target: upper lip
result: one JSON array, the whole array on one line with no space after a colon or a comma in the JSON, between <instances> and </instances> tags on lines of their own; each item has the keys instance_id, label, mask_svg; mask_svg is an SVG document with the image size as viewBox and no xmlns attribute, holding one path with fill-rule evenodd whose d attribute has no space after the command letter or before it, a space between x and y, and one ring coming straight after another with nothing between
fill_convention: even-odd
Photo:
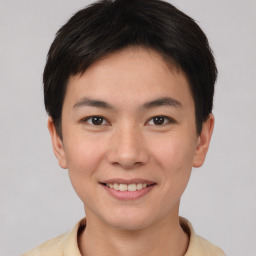
<instances>
[{"instance_id":1,"label":"upper lip","mask_svg":"<svg viewBox=\"0 0 256 256\"><path fill-rule=\"evenodd\" d=\"M145 183L149 185L153 184L157 183L156 182L145 179L136 178L132 179L115 178L113 179L109 179L101 181L100 182L100 183L105 184L116 184L114 183L121 184L136 184L143 183L141 184Z\"/></svg>"}]
</instances>

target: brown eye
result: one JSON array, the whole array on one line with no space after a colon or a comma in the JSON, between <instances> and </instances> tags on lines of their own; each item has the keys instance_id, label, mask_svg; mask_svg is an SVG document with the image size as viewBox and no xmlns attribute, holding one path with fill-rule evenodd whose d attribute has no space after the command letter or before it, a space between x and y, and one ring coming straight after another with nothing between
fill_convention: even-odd
<instances>
[{"instance_id":1,"label":"brown eye","mask_svg":"<svg viewBox=\"0 0 256 256\"><path fill-rule=\"evenodd\" d=\"M165 120L165 118L161 116L159 117L157 117L153 118L153 123L156 125L160 125L164 124Z\"/></svg>"},{"instance_id":2,"label":"brown eye","mask_svg":"<svg viewBox=\"0 0 256 256\"><path fill-rule=\"evenodd\" d=\"M94 125L98 126L107 124L107 122L103 117L99 116L94 116L90 117L84 120L85 121L90 124L93 125Z\"/></svg>"},{"instance_id":3,"label":"brown eye","mask_svg":"<svg viewBox=\"0 0 256 256\"><path fill-rule=\"evenodd\" d=\"M164 125L168 123L173 123L174 121L172 119L165 116L156 116L152 118L151 118L148 123L150 125L154 125L159 126Z\"/></svg>"}]
</instances>

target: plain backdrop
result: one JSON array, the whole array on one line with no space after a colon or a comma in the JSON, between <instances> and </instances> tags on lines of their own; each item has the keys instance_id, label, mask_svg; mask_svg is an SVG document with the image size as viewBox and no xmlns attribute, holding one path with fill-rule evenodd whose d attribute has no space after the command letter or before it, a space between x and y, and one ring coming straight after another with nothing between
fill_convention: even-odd
<instances>
[{"instance_id":1,"label":"plain backdrop","mask_svg":"<svg viewBox=\"0 0 256 256\"><path fill-rule=\"evenodd\" d=\"M84 216L83 206L70 185L67 171L60 168L52 152L48 131L46 127L47 119L43 104L42 74L48 50L56 32L72 14L89 3L89 1L75 0L0 0L0 165L0 256L19 255L41 243L70 229ZM238 256L256 256L256 250L256 119L256 49L256 0L174 0L170 2L195 19L207 35L214 51L219 71L219 76L216 88L214 114L216 118L215 130L206 163L202 168L194 169L189 185L182 198L180 214L192 222L197 233L223 248L227 255Z\"/></svg>"}]
</instances>

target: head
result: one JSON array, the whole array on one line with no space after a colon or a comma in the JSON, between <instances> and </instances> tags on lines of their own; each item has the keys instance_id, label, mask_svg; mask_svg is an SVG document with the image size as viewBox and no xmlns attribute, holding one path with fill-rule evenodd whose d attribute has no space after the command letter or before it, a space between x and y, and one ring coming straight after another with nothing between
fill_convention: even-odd
<instances>
[{"instance_id":1,"label":"head","mask_svg":"<svg viewBox=\"0 0 256 256\"><path fill-rule=\"evenodd\" d=\"M48 125L52 138L53 148L61 167L68 169L71 181L78 195L84 203L88 220L122 229L137 230L163 220L168 221L178 216L179 200L189 180L192 166L199 167L203 163L208 147L213 127L212 104L216 71L214 60L205 35L193 20L168 3L156 0L117 0L115 1L100 1L78 12L60 29L50 49L44 75L45 103L47 111L50 117Z\"/></svg>"},{"instance_id":2,"label":"head","mask_svg":"<svg viewBox=\"0 0 256 256\"><path fill-rule=\"evenodd\" d=\"M198 136L201 133L202 125L207 119L212 111L213 103L214 86L217 75L217 71L212 53L205 35L198 25L189 17L170 4L159 0L142 0L138 1L134 0L103 0L95 3L88 7L77 12L58 32L55 39L50 48L43 76L45 103L46 110L53 121L59 136L62 137L61 118L62 120L62 109L68 82L70 77L79 74L83 74L87 69L91 65L98 60L107 55L130 46L139 46L155 50L168 62L178 70L182 70L188 79L195 106L195 115L197 131Z\"/></svg>"}]
</instances>

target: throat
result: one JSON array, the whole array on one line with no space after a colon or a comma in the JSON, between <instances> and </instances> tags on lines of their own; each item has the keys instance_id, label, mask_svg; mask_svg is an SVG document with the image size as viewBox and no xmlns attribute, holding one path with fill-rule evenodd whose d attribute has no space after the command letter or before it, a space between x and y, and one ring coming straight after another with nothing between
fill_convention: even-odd
<instances>
[{"instance_id":1,"label":"throat","mask_svg":"<svg viewBox=\"0 0 256 256\"><path fill-rule=\"evenodd\" d=\"M118 230L101 230L95 229L91 230L89 226L84 224L78 229L78 245L82 256L91 256L95 255L100 256L111 256L115 255L130 256L152 256L159 255L164 256L175 255L184 256L187 250L189 242L189 235L179 226L178 230L173 230L173 232L167 232L170 234L166 234L165 230L156 230L148 232L145 230L132 231Z\"/></svg>"}]
</instances>

